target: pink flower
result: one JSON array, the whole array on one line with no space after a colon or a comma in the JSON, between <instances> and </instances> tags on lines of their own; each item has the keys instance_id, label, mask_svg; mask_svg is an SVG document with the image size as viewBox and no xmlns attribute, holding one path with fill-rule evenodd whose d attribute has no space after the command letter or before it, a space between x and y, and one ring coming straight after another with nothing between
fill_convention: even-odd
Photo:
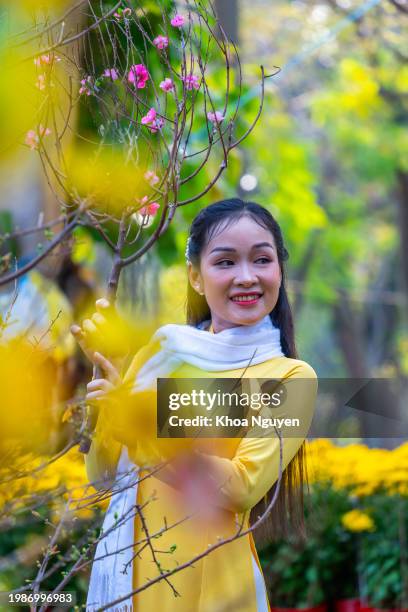
<instances>
[{"instance_id":1,"label":"pink flower","mask_svg":"<svg viewBox=\"0 0 408 612\"><path fill-rule=\"evenodd\" d=\"M148 112L141 120L141 124L146 125L147 125L155 121L157 114L156 110L153 108L151 108Z\"/></svg>"},{"instance_id":2,"label":"pink flower","mask_svg":"<svg viewBox=\"0 0 408 612\"><path fill-rule=\"evenodd\" d=\"M147 171L144 175L145 180L152 186L153 186L158 183L160 179L159 178L153 171Z\"/></svg>"},{"instance_id":3,"label":"pink flower","mask_svg":"<svg viewBox=\"0 0 408 612\"><path fill-rule=\"evenodd\" d=\"M109 78L114 81L118 79L119 77L118 73L115 68L108 68L103 72L103 76Z\"/></svg>"},{"instance_id":4,"label":"pink flower","mask_svg":"<svg viewBox=\"0 0 408 612\"><path fill-rule=\"evenodd\" d=\"M149 127L149 128L152 133L156 133L158 131L163 127L164 123L164 119L160 117L157 117L153 123Z\"/></svg>"},{"instance_id":5,"label":"pink flower","mask_svg":"<svg viewBox=\"0 0 408 612\"><path fill-rule=\"evenodd\" d=\"M217 124L221 123L224 119L225 117L220 111L216 111L215 113L210 111L210 112L207 113L207 117L210 122Z\"/></svg>"},{"instance_id":6,"label":"pink flower","mask_svg":"<svg viewBox=\"0 0 408 612\"><path fill-rule=\"evenodd\" d=\"M157 113L155 109L151 108L145 116L141 120L141 124L145 125L149 128L152 133L155 133L164 126L164 121L161 117L157 117Z\"/></svg>"},{"instance_id":7,"label":"pink flower","mask_svg":"<svg viewBox=\"0 0 408 612\"><path fill-rule=\"evenodd\" d=\"M44 54L34 59L34 64L39 67L43 65L48 65L52 63L53 61L56 62L60 62L61 60L62 59L55 55L46 54Z\"/></svg>"},{"instance_id":8,"label":"pink flower","mask_svg":"<svg viewBox=\"0 0 408 612\"><path fill-rule=\"evenodd\" d=\"M29 130L26 135L25 142L31 149L32 150L36 149L38 144L38 137L37 133L33 130Z\"/></svg>"},{"instance_id":9,"label":"pink flower","mask_svg":"<svg viewBox=\"0 0 408 612\"><path fill-rule=\"evenodd\" d=\"M137 201L138 203L143 205L143 207L138 210L138 213L144 216L145 215L154 216L159 208L160 208L160 206L157 202L153 202L149 204L148 205L149 199L147 195Z\"/></svg>"},{"instance_id":10,"label":"pink flower","mask_svg":"<svg viewBox=\"0 0 408 612\"><path fill-rule=\"evenodd\" d=\"M127 7L128 8L122 9L120 8L118 11L113 14L114 18L118 21L119 21L123 18L124 19L129 19L131 15L132 11L131 8Z\"/></svg>"},{"instance_id":11,"label":"pink flower","mask_svg":"<svg viewBox=\"0 0 408 612\"><path fill-rule=\"evenodd\" d=\"M51 134L51 130L40 125L38 128L38 132L34 130L29 130L26 135L25 142L30 148L31 150L38 149L39 143L42 138Z\"/></svg>"},{"instance_id":12,"label":"pink flower","mask_svg":"<svg viewBox=\"0 0 408 612\"><path fill-rule=\"evenodd\" d=\"M145 87L146 83L149 78L149 74L146 68L143 64L138 64L136 65L132 65L128 74L128 81L134 84L136 88L140 89Z\"/></svg>"},{"instance_id":13,"label":"pink flower","mask_svg":"<svg viewBox=\"0 0 408 612\"><path fill-rule=\"evenodd\" d=\"M184 25L185 20L184 16L180 15L181 14L176 14L172 20L171 18L171 24L173 27L180 28Z\"/></svg>"},{"instance_id":14,"label":"pink flower","mask_svg":"<svg viewBox=\"0 0 408 612\"><path fill-rule=\"evenodd\" d=\"M183 81L187 90L198 89L199 89L200 86L199 77L191 74L181 78Z\"/></svg>"},{"instance_id":15,"label":"pink flower","mask_svg":"<svg viewBox=\"0 0 408 612\"><path fill-rule=\"evenodd\" d=\"M159 85L160 89L161 89L167 93L167 92L174 91L174 84L171 78L165 78Z\"/></svg>"},{"instance_id":16,"label":"pink flower","mask_svg":"<svg viewBox=\"0 0 408 612\"><path fill-rule=\"evenodd\" d=\"M37 79L36 86L39 90L44 90L46 87L46 77L44 74L40 74Z\"/></svg>"},{"instance_id":17,"label":"pink flower","mask_svg":"<svg viewBox=\"0 0 408 612\"><path fill-rule=\"evenodd\" d=\"M86 77L80 81L81 85L80 89L79 90L79 95L84 94L88 96L92 95L92 78L93 77L90 76Z\"/></svg>"},{"instance_id":18,"label":"pink flower","mask_svg":"<svg viewBox=\"0 0 408 612\"><path fill-rule=\"evenodd\" d=\"M153 44L159 49L161 50L167 47L169 43L168 37L160 35L153 40Z\"/></svg>"},{"instance_id":19,"label":"pink flower","mask_svg":"<svg viewBox=\"0 0 408 612\"><path fill-rule=\"evenodd\" d=\"M142 207L138 212L144 216L144 215L155 216L160 206L161 205L156 202L152 202L152 203L145 207Z\"/></svg>"}]
</instances>

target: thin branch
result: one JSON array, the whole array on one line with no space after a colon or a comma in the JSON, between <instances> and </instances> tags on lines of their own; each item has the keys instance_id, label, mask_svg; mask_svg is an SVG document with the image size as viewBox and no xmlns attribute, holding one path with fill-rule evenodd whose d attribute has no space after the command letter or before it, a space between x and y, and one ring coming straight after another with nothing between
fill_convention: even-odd
<instances>
[{"instance_id":1,"label":"thin branch","mask_svg":"<svg viewBox=\"0 0 408 612\"><path fill-rule=\"evenodd\" d=\"M53 239L45 249L45 250L35 257L21 268L0 278L0 286L3 286L25 274L35 267L63 241L65 237L69 235L78 223L77 216L71 222L67 224L63 230Z\"/></svg>"}]
</instances>

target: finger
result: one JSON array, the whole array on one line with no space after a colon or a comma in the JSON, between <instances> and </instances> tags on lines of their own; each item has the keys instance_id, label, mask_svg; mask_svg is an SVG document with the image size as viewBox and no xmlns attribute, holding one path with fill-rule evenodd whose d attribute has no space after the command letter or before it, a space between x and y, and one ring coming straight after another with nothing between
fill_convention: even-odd
<instances>
[{"instance_id":1,"label":"finger","mask_svg":"<svg viewBox=\"0 0 408 612\"><path fill-rule=\"evenodd\" d=\"M107 392L114 388L112 384L113 383L111 383L105 379L96 379L92 381L90 381L87 385L87 389L88 391L92 391L98 389L105 390L103 391Z\"/></svg>"},{"instance_id":2,"label":"finger","mask_svg":"<svg viewBox=\"0 0 408 612\"><path fill-rule=\"evenodd\" d=\"M97 329L95 325L91 320L92 319L85 319L82 325L82 328L85 333L91 334L95 334L97 331Z\"/></svg>"},{"instance_id":3,"label":"finger","mask_svg":"<svg viewBox=\"0 0 408 612\"><path fill-rule=\"evenodd\" d=\"M100 401L101 399L106 397L106 393L100 390L95 390L97 391L90 392L86 394L85 399L87 402L92 401L98 400Z\"/></svg>"},{"instance_id":4,"label":"finger","mask_svg":"<svg viewBox=\"0 0 408 612\"><path fill-rule=\"evenodd\" d=\"M101 299L96 300L95 304L97 311L102 312L107 311L105 310L111 307L111 306L110 302L104 298L99 298Z\"/></svg>"},{"instance_id":5,"label":"finger","mask_svg":"<svg viewBox=\"0 0 408 612\"><path fill-rule=\"evenodd\" d=\"M98 352L94 352L94 359L95 363L101 367L106 373L112 382L117 382L120 378L119 374L116 368L112 364L111 362Z\"/></svg>"},{"instance_id":6,"label":"finger","mask_svg":"<svg viewBox=\"0 0 408 612\"><path fill-rule=\"evenodd\" d=\"M88 390L93 390L96 388L97 388L102 385L103 381L105 381L106 380L102 378L98 378L88 382L86 386Z\"/></svg>"},{"instance_id":7,"label":"finger","mask_svg":"<svg viewBox=\"0 0 408 612\"><path fill-rule=\"evenodd\" d=\"M97 312L93 314L91 319L94 324L98 327L102 327L107 324L107 320L103 315L98 312Z\"/></svg>"},{"instance_id":8,"label":"finger","mask_svg":"<svg viewBox=\"0 0 408 612\"><path fill-rule=\"evenodd\" d=\"M86 354L89 347L87 346L85 338L85 335L82 329L77 325L71 325L70 330L75 339L78 343L83 351L84 351Z\"/></svg>"},{"instance_id":9,"label":"finger","mask_svg":"<svg viewBox=\"0 0 408 612\"><path fill-rule=\"evenodd\" d=\"M72 324L74 325L71 325L70 330L71 332L77 339L83 336L83 332L80 326L76 324Z\"/></svg>"}]
</instances>

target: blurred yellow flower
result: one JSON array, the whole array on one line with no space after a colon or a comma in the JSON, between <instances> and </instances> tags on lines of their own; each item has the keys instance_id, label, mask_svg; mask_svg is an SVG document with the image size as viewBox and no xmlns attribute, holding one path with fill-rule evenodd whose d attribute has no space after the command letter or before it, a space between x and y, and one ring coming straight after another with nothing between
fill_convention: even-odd
<instances>
[{"instance_id":1,"label":"blurred yellow flower","mask_svg":"<svg viewBox=\"0 0 408 612\"><path fill-rule=\"evenodd\" d=\"M58 522L64 512L68 511L70 515L80 518L90 518L96 505L106 509L108 499L100 500L98 495L94 495L94 492L88 481L83 457L75 447L51 463L51 458L46 456L32 457L27 457L20 467L27 476L20 477L17 471L13 480L13 470L0 469L0 510L4 508L6 504L12 504L13 509L24 508L34 498L38 504L42 496L46 504L51 510L54 523ZM42 469L37 468L43 465Z\"/></svg>"},{"instance_id":2,"label":"blurred yellow flower","mask_svg":"<svg viewBox=\"0 0 408 612\"><path fill-rule=\"evenodd\" d=\"M371 517L366 513L358 509L354 509L344 514L341 518L341 521L343 525L347 530L355 532L370 531L375 531L375 525Z\"/></svg>"},{"instance_id":3,"label":"blurred yellow flower","mask_svg":"<svg viewBox=\"0 0 408 612\"><path fill-rule=\"evenodd\" d=\"M126 159L122 149L108 148L101 151L91 147L76 147L68 150L67 159L67 167L68 183L73 194L80 197L86 201L88 208L98 212L118 218L127 209L137 210L140 206L137 202L145 196L149 196L152 192L152 188L146 183L144 176L146 169L141 164Z\"/></svg>"},{"instance_id":4,"label":"blurred yellow flower","mask_svg":"<svg viewBox=\"0 0 408 612\"><path fill-rule=\"evenodd\" d=\"M364 118L370 115L376 109L380 106L381 102L379 94L379 85L373 78L369 69L365 66L350 58L342 60L340 67L341 76L344 86L344 90L339 99L339 103L344 109L354 113L360 118Z\"/></svg>"},{"instance_id":5,"label":"blurred yellow flower","mask_svg":"<svg viewBox=\"0 0 408 612\"><path fill-rule=\"evenodd\" d=\"M0 344L0 385L2 396L2 408L0 412L0 457L9 453L11 448L20 448L30 451L44 452L49 442L49 434L53 418L51 409L52 403L52 385L50 385L50 365L47 359L47 353L40 348L31 345L26 338L17 336L6 342Z\"/></svg>"},{"instance_id":6,"label":"blurred yellow flower","mask_svg":"<svg viewBox=\"0 0 408 612\"><path fill-rule=\"evenodd\" d=\"M187 294L187 268L185 264L178 264L169 267L163 270L160 276L160 288L161 292L160 309L159 318L160 316L160 324L165 324L172 322L183 324L186 320L185 305Z\"/></svg>"},{"instance_id":7,"label":"blurred yellow flower","mask_svg":"<svg viewBox=\"0 0 408 612\"><path fill-rule=\"evenodd\" d=\"M408 491L408 441L393 450L373 448L369 448L363 444L350 444L346 446L339 446L326 439L319 439L307 443L309 476L310 482L327 482L335 488L348 490L351 494L363 497L380 490L390 494L398 493L406 495Z\"/></svg>"}]
</instances>

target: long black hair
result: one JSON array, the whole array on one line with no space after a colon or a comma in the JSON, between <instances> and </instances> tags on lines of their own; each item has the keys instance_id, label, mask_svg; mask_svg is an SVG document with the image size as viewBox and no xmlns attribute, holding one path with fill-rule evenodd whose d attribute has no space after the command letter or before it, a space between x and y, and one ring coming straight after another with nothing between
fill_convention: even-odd
<instances>
[{"instance_id":1,"label":"long black hair","mask_svg":"<svg viewBox=\"0 0 408 612\"><path fill-rule=\"evenodd\" d=\"M280 329L282 351L287 358L297 358L292 314L286 290L284 262L288 259L288 253L285 247L280 226L268 210L255 202L246 202L238 198L231 198L214 203L201 210L194 219L191 225L186 251L186 258L199 270L202 251L217 231L221 231L244 216L249 217L266 229L270 231L274 238L282 278L277 303L269 316L276 327ZM303 484L307 479L305 456L305 443L303 443L283 474L278 498L266 522L266 528L262 529L263 536L273 539L295 533L301 538L305 538ZM188 281L186 310L188 325L196 326L211 317L210 309L204 296L198 294ZM250 524L254 523L259 515L265 510L274 493L276 485L275 483L262 501L251 509Z\"/></svg>"}]
</instances>

